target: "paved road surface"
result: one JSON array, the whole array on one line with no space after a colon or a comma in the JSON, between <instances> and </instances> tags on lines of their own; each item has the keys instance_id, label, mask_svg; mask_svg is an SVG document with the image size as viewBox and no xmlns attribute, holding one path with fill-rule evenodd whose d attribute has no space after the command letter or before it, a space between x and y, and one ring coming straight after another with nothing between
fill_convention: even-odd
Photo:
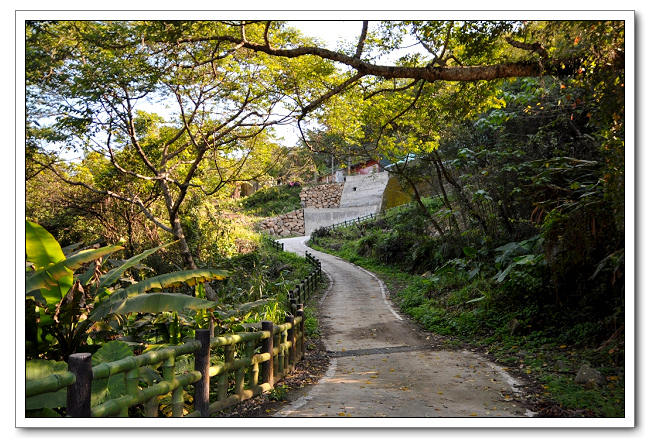
<instances>
[{"instance_id":1,"label":"paved road surface","mask_svg":"<svg viewBox=\"0 0 650 448\"><path fill-rule=\"evenodd\" d=\"M371 273L333 256L319 252L305 246L306 237L282 239L286 250L304 255L307 250L319 259L332 284L323 297L320 323L323 328L326 346L332 357L328 372L308 393L285 407L273 416L280 417L400 417L404 418L459 417L470 419L480 417L524 417L533 415L515 399L518 395L515 382L503 369L468 351L441 350L435 346L434 337L424 336L391 306L383 283Z\"/></svg>"}]
</instances>

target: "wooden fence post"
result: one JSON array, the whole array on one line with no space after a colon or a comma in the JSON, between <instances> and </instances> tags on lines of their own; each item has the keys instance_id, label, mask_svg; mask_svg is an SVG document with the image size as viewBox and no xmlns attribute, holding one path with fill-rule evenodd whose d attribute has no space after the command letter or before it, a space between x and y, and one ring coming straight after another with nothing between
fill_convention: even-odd
<instances>
[{"instance_id":1,"label":"wooden fence post","mask_svg":"<svg viewBox=\"0 0 650 448\"><path fill-rule=\"evenodd\" d=\"M299 344L300 348L297 360L301 360L304 356L305 332L304 334L305 326L304 304L299 304L298 309L296 313L298 317L301 317L301 321L299 325L300 336L300 340Z\"/></svg>"},{"instance_id":2,"label":"wooden fence post","mask_svg":"<svg viewBox=\"0 0 650 448\"><path fill-rule=\"evenodd\" d=\"M296 340L295 323L295 319L293 315L286 315L285 322L290 324L291 328L288 329L287 334L287 338L290 343L289 351L288 356L288 360L289 370L293 370L296 360Z\"/></svg>"},{"instance_id":3,"label":"wooden fence post","mask_svg":"<svg viewBox=\"0 0 650 448\"><path fill-rule=\"evenodd\" d=\"M199 411L202 417L208 417L209 397L209 390L210 344L210 329L197 329L195 335L195 339L201 342L201 348L196 352L195 359L195 369L201 373L201 379L195 383L194 394L194 403L195 411Z\"/></svg>"},{"instance_id":4,"label":"wooden fence post","mask_svg":"<svg viewBox=\"0 0 650 448\"><path fill-rule=\"evenodd\" d=\"M273 372L273 347L274 333L273 326L274 326L272 321L262 321L262 331L266 331L270 333L270 336L262 341L262 353L266 353L270 356L269 360L262 363L262 383L269 383L272 387L274 383Z\"/></svg>"},{"instance_id":5,"label":"wooden fence post","mask_svg":"<svg viewBox=\"0 0 650 448\"><path fill-rule=\"evenodd\" d=\"M71 417L84 418L91 417L91 386L93 377L92 368L92 355L88 353L71 354L68 359L68 371L74 374L76 379L75 383L67 387L67 405L66 409L67 415Z\"/></svg>"}]
</instances>

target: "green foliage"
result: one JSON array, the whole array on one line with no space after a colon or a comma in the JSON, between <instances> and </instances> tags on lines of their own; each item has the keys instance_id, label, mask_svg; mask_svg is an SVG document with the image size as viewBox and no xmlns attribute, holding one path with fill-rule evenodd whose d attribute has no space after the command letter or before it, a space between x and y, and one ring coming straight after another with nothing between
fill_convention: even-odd
<instances>
[{"instance_id":1,"label":"green foliage","mask_svg":"<svg viewBox=\"0 0 650 448\"><path fill-rule=\"evenodd\" d=\"M257 191L253 194L242 199L239 203L244 212L262 217L269 217L283 214L294 210L300 208L300 197L301 187L299 183L292 182L290 183L272 187L265 187Z\"/></svg>"},{"instance_id":2,"label":"green foliage","mask_svg":"<svg viewBox=\"0 0 650 448\"><path fill-rule=\"evenodd\" d=\"M181 312L193 309L215 309L215 303L201 298L195 298L185 294L158 292L147 293L151 290L158 291L183 285L194 286L205 281L224 280L228 274L218 270L185 271L152 277L139 283L122 277L127 269L136 267L146 256L151 254L155 249L127 260L112 270L105 271L102 260L106 255L121 249L121 246L75 251L66 257L55 239L39 225L27 221L26 244L27 259L30 264L26 281L26 300L27 330L26 347L28 359L42 356L65 359L87 345L91 335L107 337L123 334L123 316L135 313ZM60 279L68 279L71 286L62 289ZM134 283L123 289L121 285L124 280Z\"/></svg>"},{"instance_id":3,"label":"green foliage","mask_svg":"<svg viewBox=\"0 0 650 448\"><path fill-rule=\"evenodd\" d=\"M502 246L495 248L495 266L498 271L494 278L496 283L503 283L509 276L518 274L518 281L521 282L524 274L521 268L528 266L532 267L543 266L545 262L544 254L539 252L543 242L540 235L521 242L512 242Z\"/></svg>"},{"instance_id":4,"label":"green foliage","mask_svg":"<svg viewBox=\"0 0 650 448\"><path fill-rule=\"evenodd\" d=\"M126 395L126 388L123 375L115 375L106 379L93 381L91 393L91 406L95 406L110 400ZM119 341L110 341L103 345L92 357L92 365L95 366L104 363L108 363L132 356L134 355L130 348L126 343Z\"/></svg>"},{"instance_id":5,"label":"green foliage","mask_svg":"<svg viewBox=\"0 0 650 448\"><path fill-rule=\"evenodd\" d=\"M313 311L312 307L307 307L304 311L304 320L305 336L308 338L313 338L321 336L321 330L319 327L319 322Z\"/></svg>"},{"instance_id":6,"label":"green foliage","mask_svg":"<svg viewBox=\"0 0 650 448\"><path fill-rule=\"evenodd\" d=\"M385 54L400 46L408 33L424 45L432 56L406 55L395 64L401 67L457 67L525 60L546 70L541 76L483 82L430 82L366 77L320 103L325 92L346 79L330 61L314 56L276 59L263 51L252 52L226 41L206 47L204 40L241 30L231 22L64 22L28 22L26 28L28 215L41 222L65 245L97 235L112 243L126 236L126 243L78 253L65 253L52 236L28 224L27 353L57 357L89 342L86 337L131 337L130 343L155 336L173 344L216 317L224 330L248 323L234 311L252 301L279 320L286 291L309 269L288 255L252 251L260 243L218 204L227 196L227 186L245 179L285 176L284 151L274 144L264 118L278 105L306 113L305 105L318 105L318 130L307 130L309 145L293 150L293 165L310 175L351 160L380 159L414 197L413 205L392 210L384 219L349 228L314 232L311 243L381 272L397 269L404 275L416 274L396 297L402 307L434 331L467 339L483 338L495 353L536 371L543 371L543 361L529 352L559 342L603 347L591 356L602 364L620 366L624 358L625 208L625 23L606 21L509 22L505 21L388 21L368 34L363 59L371 49ZM111 275L98 257L123 247L126 259L171 238L182 243L157 253L159 275L182 263L190 268L222 265L234 274L215 286L222 308L188 310L171 298L189 291L188 302L204 299L203 284L167 283L132 303L116 301L132 284L153 285L134 257ZM258 216L279 214L299 206L298 188L285 185L263 190L240 202L246 213ZM314 44L283 24L255 22L243 26L248 40L279 48ZM176 99L171 120L131 108L131 98ZM97 323L88 318L90 304L132 311L155 300L158 314L113 315ZM84 151L82 162L52 164L58 159L45 146ZM106 145L95 144L108 125L115 131ZM514 319L523 323L519 334L506 326ZM526 50L507 43L509 37L528 44ZM38 125L40 116L53 116L53 125ZM82 184L92 189L83 194L74 186ZM558 381L555 393L568 390ZM170 234L160 238L155 226ZM353 54L356 43L343 48Z\"/></svg>"},{"instance_id":7,"label":"green foliage","mask_svg":"<svg viewBox=\"0 0 650 448\"><path fill-rule=\"evenodd\" d=\"M274 387L268 394L269 394L269 398L274 401L285 401L287 397L287 393L289 389L288 385L280 384Z\"/></svg>"},{"instance_id":8,"label":"green foliage","mask_svg":"<svg viewBox=\"0 0 650 448\"><path fill-rule=\"evenodd\" d=\"M33 58L28 69L30 141L30 172L47 169L48 176L31 175L30 191L85 218L72 233L63 209L50 214L34 197L29 197L31 219L47 218L49 228L56 234L101 235L111 242L126 236L128 257L163 241L180 240L168 253L167 266L181 265L189 269L212 264L216 259L240 252L242 235L232 233L227 217L215 216L213 202L223 201L239 182L270 179L285 160L286 150L273 140L271 112L284 101L293 88L286 82L308 69L311 76L328 77L334 72L332 64L317 58L276 61L266 55L232 47L215 60L213 51L206 49L204 39L230 31L231 24L213 21L189 23L149 21L26 22L27 53ZM51 176L73 194L68 198L56 193L50 198L38 191ZM275 24L269 28L272 39L300 41L301 37ZM48 156L76 150L81 160L47 164ZM141 109L144 104L162 104L169 109L168 118ZM248 36L261 35L263 25L251 24ZM111 128L111 139L94 138ZM39 116L49 116L48 125L36 122ZM116 113L105 115L107 108Z\"/></svg>"},{"instance_id":9,"label":"green foliage","mask_svg":"<svg viewBox=\"0 0 650 448\"><path fill-rule=\"evenodd\" d=\"M554 293L544 252L545 242L543 235L503 244L492 249L466 246L436 269L423 275L407 275L400 264L378 259L370 249L375 247L382 233L378 228L391 226L389 217L361 227L324 232L311 242L322 250L329 251L380 274L389 289L391 298L400 306L401 311L411 316L427 330L446 337L449 344L461 341L477 344L514 370L536 377L546 387L546 394L540 399L553 400L569 408L586 410L600 416L621 416L623 407L622 382L613 379L603 390L585 390L583 386L572 386L572 377L584 361L601 366L614 378L619 376L623 368L624 352L620 336L608 341L615 327L619 311L605 319L590 320L604 311L591 308L567 310L566 305L553 301ZM618 266L618 259L614 256L604 261L598 274ZM441 246L439 239L427 246L440 258ZM514 332L511 323L518 320L518 329ZM480 271L472 275L473 266L479 267Z\"/></svg>"},{"instance_id":10,"label":"green foliage","mask_svg":"<svg viewBox=\"0 0 650 448\"><path fill-rule=\"evenodd\" d=\"M197 266L208 267L222 264L224 259L254 250L259 241L259 235L252 231L253 224L252 219L242 214L232 212L228 207L233 205L232 201L223 201L207 200L195 194L187 203L181 221L186 239L192 253L196 255Z\"/></svg>"},{"instance_id":11,"label":"green foliage","mask_svg":"<svg viewBox=\"0 0 650 448\"><path fill-rule=\"evenodd\" d=\"M26 411L26 416L42 417L51 416L61 416L53 410L57 409L66 408L67 392L65 388L58 391L41 394L26 399L25 407ZM59 374L67 372L67 363L59 361L36 359L27 361L25 365L26 376L25 380L30 381L40 379L52 374Z\"/></svg>"},{"instance_id":12,"label":"green foliage","mask_svg":"<svg viewBox=\"0 0 650 448\"><path fill-rule=\"evenodd\" d=\"M479 334L483 331L472 323L489 319L483 333L498 332L509 320L494 317L498 314L525 321L529 332L537 325L554 338L569 333L584 343L593 344L623 332L624 294L624 237L621 220L624 162L623 152L624 106L615 96L622 94L624 68L621 62L624 40L622 23L602 22L523 23L516 27L518 38L549 41L548 53L566 57L567 70L540 77L513 79L475 86L378 83L358 118L366 131L358 145L376 149L373 155L395 163L387 168L420 195L413 195L418 209L404 208L401 219L384 219L382 223L328 235L315 235L314 244L333 250L358 263L364 257L414 273L433 273L429 278L436 292L405 300L432 330L450 332L456 321L459 334ZM500 24L433 22L387 25L390 43L408 28L426 42L447 42L452 49L475 31L496 37L511 25ZM503 51L495 39L489 42L480 38L463 50L463 57L514 55L520 50ZM465 279L457 294L444 292L447 284L454 277ZM431 193L437 197L433 208L422 197ZM443 295L438 301L427 300L428 296ZM468 283L480 291L469 294ZM612 179L622 189L614 193Z\"/></svg>"},{"instance_id":13,"label":"green foliage","mask_svg":"<svg viewBox=\"0 0 650 448\"><path fill-rule=\"evenodd\" d=\"M586 390L584 386L575 384L571 375L548 375L541 378L547 395L553 397L560 405L566 409L575 409L586 410L593 412L593 416L597 417L620 418L625 417L625 397L624 388L620 387L623 382L623 378L616 377L603 388L597 388L593 390Z\"/></svg>"}]
</instances>

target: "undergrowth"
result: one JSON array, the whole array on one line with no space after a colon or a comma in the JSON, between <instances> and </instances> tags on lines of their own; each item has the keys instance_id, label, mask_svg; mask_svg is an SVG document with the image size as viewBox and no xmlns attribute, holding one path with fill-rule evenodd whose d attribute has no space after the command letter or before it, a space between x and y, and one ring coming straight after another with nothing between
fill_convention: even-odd
<instances>
[{"instance_id":1,"label":"undergrowth","mask_svg":"<svg viewBox=\"0 0 650 448\"><path fill-rule=\"evenodd\" d=\"M300 198L301 186L296 182L291 184L286 184L270 187L264 187L253 194L242 199L237 203L244 213L251 215L262 217L269 217L283 214L294 210L300 208Z\"/></svg>"},{"instance_id":2,"label":"undergrowth","mask_svg":"<svg viewBox=\"0 0 650 448\"><path fill-rule=\"evenodd\" d=\"M539 386L538 400L556 403L562 408L588 411L587 415L603 417L624 417L625 390L624 373L624 338L612 336L605 321L589 321L589 311L577 309L569 313L564 305L554 300L543 266L532 263L513 266L505 276L501 276L510 262L518 259L500 252L504 266L488 268L487 263L475 263L482 254L468 249L461 256L450 251L443 257L441 243L412 233L405 235L391 227L390 216L372 223L329 231L319 230L313 234L309 245L315 249L334 254L374 272L385 282L394 303L426 330L444 336L450 345L467 344L481 347L486 355L505 365L514 373L525 375ZM576 373L584 363L597 368L607 380L607 385L590 389L574 382ZM423 247L427 247L431 253L423 262ZM399 222L403 227L408 224L402 215Z\"/></svg>"}]
</instances>

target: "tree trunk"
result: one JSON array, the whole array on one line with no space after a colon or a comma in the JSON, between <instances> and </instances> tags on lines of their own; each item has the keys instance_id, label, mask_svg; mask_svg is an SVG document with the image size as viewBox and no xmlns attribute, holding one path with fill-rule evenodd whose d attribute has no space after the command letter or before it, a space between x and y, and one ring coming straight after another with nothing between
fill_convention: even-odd
<instances>
[{"instance_id":1,"label":"tree trunk","mask_svg":"<svg viewBox=\"0 0 650 448\"><path fill-rule=\"evenodd\" d=\"M398 169L398 175L405 179L413 191L413 196L416 203L425 215L429 221L435 228L438 232L441 237L445 237L445 233L433 215L429 211L424 203L423 203L417 187L414 181L407 175L402 170Z\"/></svg>"},{"instance_id":2,"label":"tree trunk","mask_svg":"<svg viewBox=\"0 0 650 448\"><path fill-rule=\"evenodd\" d=\"M184 266L189 269L197 269L197 265L196 265L186 240L184 234L180 221L180 218L177 216L173 218L172 225L173 234L174 238L178 241L178 245L183 262Z\"/></svg>"},{"instance_id":3,"label":"tree trunk","mask_svg":"<svg viewBox=\"0 0 650 448\"><path fill-rule=\"evenodd\" d=\"M450 212L452 212L451 219L457 232L457 236L460 237L462 234L461 230L455 215L453 213L453 208L451 203L447 195L442 178L441 170L436 159L432 161L436 171L438 184L445 204Z\"/></svg>"},{"instance_id":4,"label":"tree trunk","mask_svg":"<svg viewBox=\"0 0 650 448\"><path fill-rule=\"evenodd\" d=\"M178 241L178 245L184 266L188 269L198 269L194 260L186 240L180 220L178 210L180 203L175 204L168 186L165 180L161 179L158 183L161 189L165 202L171 226L171 232L174 238ZM216 294L207 281L204 285L205 294L208 299L215 302L218 301ZM177 201L181 201L184 196L183 190Z\"/></svg>"},{"instance_id":5,"label":"tree trunk","mask_svg":"<svg viewBox=\"0 0 650 448\"><path fill-rule=\"evenodd\" d=\"M188 269L197 269L197 266L194 260L184 235L183 229L178 216L171 218L173 234L174 238L178 241L178 245L183 262L183 265ZM210 300L216 302L218 301L216 293L207 282L204 284L205 296Z\"/></svg>"},{"instance_id":6,"label":"tree trunk","mask_svg":"<svg viewBox=\"0 0 650 448\"><path fill-rule=\"evenodd\" d=\"M437 166L440 168L441 172L449 184L451 184L455 189L459 199L465 206L469 214L477 220L479 224L486 234L490 234L489 233L488 227L484 219L477 210L475 210L470 201L465 195L465 193L463 189L454 178L450 175L442 162L439 154L435 154L434 158L437 157Z\"/></svg>"}]
</instances>

